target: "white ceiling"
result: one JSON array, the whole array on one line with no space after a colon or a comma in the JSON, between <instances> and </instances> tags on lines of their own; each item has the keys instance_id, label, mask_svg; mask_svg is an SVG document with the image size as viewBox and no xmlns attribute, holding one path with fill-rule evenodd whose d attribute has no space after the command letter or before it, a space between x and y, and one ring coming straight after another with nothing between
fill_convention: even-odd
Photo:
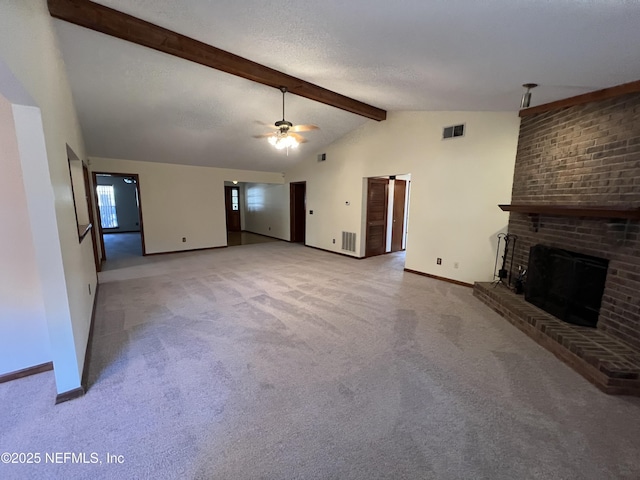
<instances>
[{"instance_id":1,"label":"white ceiling","mask_svg":"<svg viewBox=\"0 0 640 480\"><path fill-rule=\"evenodd\" d=\"M540 83L533 93L533 105L640 79L640 2L629 0L384 0L315 1L199 0L101 0L97 2L391 112L399 110L517 110L525 82ZM287 119L296 124L316 123L322 130L304 134L310 141L288 155L251 136L268 131L255 121L272 123L281 118L281 95L278 90L54 19L89 155L150 161L272 171L282 171L301 158L317 151L370 120L293 95L287 95Z\"/></svg>"}]
</instances>

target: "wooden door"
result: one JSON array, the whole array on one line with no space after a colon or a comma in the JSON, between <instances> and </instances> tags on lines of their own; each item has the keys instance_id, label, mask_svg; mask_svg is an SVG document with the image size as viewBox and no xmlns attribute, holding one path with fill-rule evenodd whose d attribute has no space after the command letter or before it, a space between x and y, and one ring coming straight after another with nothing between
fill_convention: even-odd
<instances>
[{"instance_id":1,"label":"wooden door","mask_svg":"<svg viewBox=\"0 0 640 480\"><path fill-rule=\"evenodd\" d=\"M366 242L365 255L366 257L377 255L384 254L386 249L387 210L388 208L388 179L370 178L368 180L367 205Z\"/></svg>"},{"instance_id":2,"label":"wooden door","mask_svg":"<svg viewBox=\"0 0 640 480\"><path fill-rule=\"evenodd\" d=\"M393 208L391 252L394 252L402 250L404 232L406 227L404 223L405 217L406 181L404 180L395 180L394 191Z\"/></svg>"},{"instance_id":3,"label":"wooden door","mask_svg":"<svg viewBox=\"0 0 640 480\"><path fill-rule=\"evenodd\" d=\"M225 186L225 194L226 216L227 231L241 231L240 204L239 187L235 187Z\"/></svg>"},{"instance_id":4,"label":"wooden door","mask_svg":"<svg viewBox=\"0 0 640 480\"><path fill-rule=\"evenodd\" d=\"M306 221L306 182L296 182L290 184L290 242L305 243Z\"/></svg>"}]
</instances>

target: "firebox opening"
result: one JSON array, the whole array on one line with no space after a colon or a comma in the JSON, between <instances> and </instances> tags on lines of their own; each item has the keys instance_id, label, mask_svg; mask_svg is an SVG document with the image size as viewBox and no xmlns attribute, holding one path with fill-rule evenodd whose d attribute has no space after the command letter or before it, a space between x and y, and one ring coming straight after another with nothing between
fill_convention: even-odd
<instances>
[{"instance_id":1,"label":"firebox opening","mask_svg":"<svg viewBox=\"0 0 640 480\"><path fill-rule=\"evenodd\" d=\"M607 259L585 255L570 251L537 244L530 249L525 296L527 301L566 322L583 326L596 327L603 295L609 260Z\"/></svg>"}]
</instances>

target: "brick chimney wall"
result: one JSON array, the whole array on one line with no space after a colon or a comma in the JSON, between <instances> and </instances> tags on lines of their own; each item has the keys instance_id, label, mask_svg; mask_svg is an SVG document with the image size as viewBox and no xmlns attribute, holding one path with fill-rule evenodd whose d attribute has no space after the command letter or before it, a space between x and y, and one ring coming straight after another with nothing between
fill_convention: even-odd
<instances>
[{"instance_id":1,"label":"brick chimney wall","mask_svg":"<svg viewBox=\"0 0 640 480\"><path fill-rule=\"evenodd\" d=\"M634 93L610 99L522 117L515 168L511 204L600 206L617 207L640 207L640 94ZM618 220L540 215L538 232L534 231L532 220L527 214L511 213L508 231L518 236L514 252L514 276L518 265L527 266L530 246L542 244L609 259L609 269L597 328L617 337L640 349L640 221Z\"/></svg>"}]
</instances>

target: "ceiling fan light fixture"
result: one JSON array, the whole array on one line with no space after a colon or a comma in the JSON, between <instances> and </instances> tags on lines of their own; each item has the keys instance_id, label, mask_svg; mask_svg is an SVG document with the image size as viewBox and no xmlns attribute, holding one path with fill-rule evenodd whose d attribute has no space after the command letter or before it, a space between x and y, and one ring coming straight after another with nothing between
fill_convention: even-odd
<instances>
[{"instance_id":1,"label":"ceiling fan light fixture","mask_svg":"<svg viewBox=\"0 0 640 480\"><path fill-rule=\"evenodd\" d=\"M297 148L299 144L297 140L293 137L286 134L282 135L278 134L274 134L273 136L268 137L268 142L278 150L293 148Z\"/></svg>"},{"instance_id":2,"label":"ceiling fan light fixture","mask_svg":"<svg viewBox=\"0 0 640 480\"><path fill-rule=\"evenodd\" d=\"M276 121L274 125L278 129L274 132L258 135L254 135L255 138L267 138L270 145L279 150L286 150L288 155L288 150L297 148L299 144L308 141L298 132L305 132L319 129L319 127L312 125L294 125L285 119L285 95L287 92L287 87L280 87L282 94L282 112L283 116L281 120Z\"/></svg>"}]
</instances>

